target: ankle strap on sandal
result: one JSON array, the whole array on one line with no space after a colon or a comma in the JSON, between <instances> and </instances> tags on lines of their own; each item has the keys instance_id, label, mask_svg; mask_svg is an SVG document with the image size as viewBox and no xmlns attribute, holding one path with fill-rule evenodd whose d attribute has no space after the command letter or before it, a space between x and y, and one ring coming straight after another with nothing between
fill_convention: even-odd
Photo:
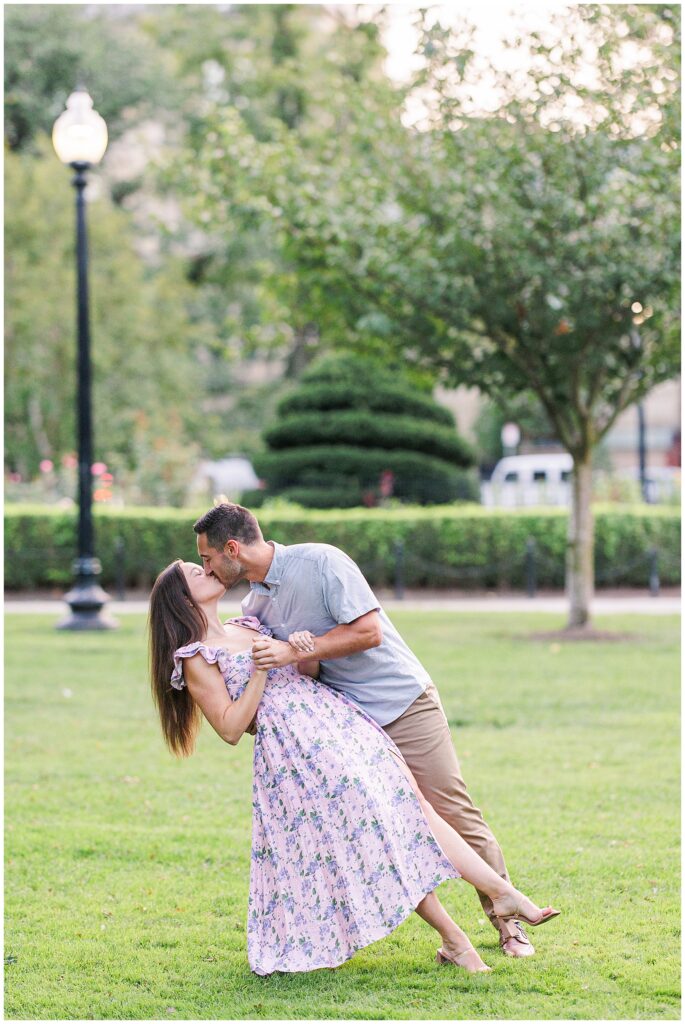
<instances>
[{"instance_id":1,"label":"ankle strap on sandal","mask_svg":"<svg viewBox=\"0 0 685 1024\"><path fill-rule=\"evenodd\" d=\"M525 941L520 924L513 920L507 920L497 919L497 927L500 933L500 941L501 943L510 938L517 938Z\"/></svg>"}]
</instances>

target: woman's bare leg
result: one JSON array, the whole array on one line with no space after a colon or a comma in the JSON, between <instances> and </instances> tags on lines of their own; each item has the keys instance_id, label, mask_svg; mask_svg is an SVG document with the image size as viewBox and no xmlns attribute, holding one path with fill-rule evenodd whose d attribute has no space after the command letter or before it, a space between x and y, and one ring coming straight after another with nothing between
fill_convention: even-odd
<instances>
[{"instance_id":1,"label":"woman's bare leg","mask_svg":"<svg viewBox=\"0 0 685 1024\"><path fill-rule=\"evenodd\" d=\"M508 897L519 902L523 911L533 920L541 915L541 909L495 872L435 810L424 797L406 763L396 758L416 794L433 833L440 846L453 865L463 878L477 889L487 894L493 900Z\"/></svg>"},{"instance_id":2,"label":"woman's bare leg","mask_svg":"<svg viewBox=\"0 0 685 1024\"><path fill-rule=\"evenodd\" d=\"M442 950L456 958L470 950L471 954L462 965L471 972L483 971L486 966L483 962L466 935L450 916L440 902L434 891L426 896L416 908L416 913L440 934L442 941Z\"/></svg>"},{"instance_id":3,"label":"woman's bare leg","mask_svg":"<svg viewBox=\"0 0 685 1024\"><path fill-rule=\"evenodd\" d=\"M465 880L487 894L492 899L504 896L514 891L513 886L495 872L434 809L425 799L422 808L427 818L433 834L446 855Z\"/></svg>"},{"instance_id":4,"label":"woman's bare leg","mask_svg":"<svg viewBox=\"0 0 685 1024\"><path fill-rule=\"evenodd\" d=\"M442 939L444 948L456 954L463 952L471 946L469 939L459 926L455 923L443 906L435 892L431 892L416 906L416 913L439 933Z\"/></svg>"}]
</instances>

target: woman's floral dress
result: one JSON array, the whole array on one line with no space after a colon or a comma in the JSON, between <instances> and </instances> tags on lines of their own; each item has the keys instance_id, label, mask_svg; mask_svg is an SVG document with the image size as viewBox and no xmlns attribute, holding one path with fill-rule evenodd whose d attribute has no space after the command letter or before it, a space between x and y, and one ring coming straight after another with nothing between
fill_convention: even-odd
<instances>
[{"instance_id":1,"label":"woman's floral dress","mask_svg":"<svg viewBox=\"0 0 685 1024\"><path fill-rule=\"evenodd\" d=\"M295 972L338 966L361 948L391 933L444 879L460 877L435 840L415 794L395 758L401 756L395 744L369 716L344 695L298 672L295 665L269 671L256 718L252 790L253 822L248 921L248 957L251 969L260 976L276 971ZM176 650L172 686L183 687L182 660L199 652L211 664L218 664L231 699L240 697L253 671L251 652L236 653L194 642ZM271 636L255 617L228 620Z\"/></svg>"}]
</instances>

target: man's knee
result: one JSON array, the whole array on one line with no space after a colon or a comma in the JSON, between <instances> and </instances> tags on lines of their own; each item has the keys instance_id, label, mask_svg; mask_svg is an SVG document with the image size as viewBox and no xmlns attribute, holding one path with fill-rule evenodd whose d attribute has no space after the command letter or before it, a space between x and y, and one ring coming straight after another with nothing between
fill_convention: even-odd
<instances>
[{"instance_id":1,"label":"man's knee","mask_svg":"<svg viewBox=\"0 0 685 1024\"><path fill-rule=\"evenodd\" d=\"M472 801L466 791L459 788L454 788L438 790L432 787L427 786L422 789L422 796L428 801L435 812L461 834L479 834L489 831L480 810Z\"/></svg>"}]
</instances>

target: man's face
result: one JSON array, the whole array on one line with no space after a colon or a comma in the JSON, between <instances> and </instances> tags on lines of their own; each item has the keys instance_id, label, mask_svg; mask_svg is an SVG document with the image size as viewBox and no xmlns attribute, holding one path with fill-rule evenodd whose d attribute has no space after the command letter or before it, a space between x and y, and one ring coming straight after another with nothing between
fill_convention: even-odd
<instances>
[{"instance_id":1,"label":"man's face","mask_svg":"<svg viewBox=\"0 0 685 1024\"><path fill-rule=\"evenodd\" d=\"M239 550L236 541L228 541L223 551L215 549L209 545L205 534L199 534L197 538L197 548L206 574L215 576L227 589L233 586L244 576L246 571L238 558Z\"/></svg>"}]
</instances>

